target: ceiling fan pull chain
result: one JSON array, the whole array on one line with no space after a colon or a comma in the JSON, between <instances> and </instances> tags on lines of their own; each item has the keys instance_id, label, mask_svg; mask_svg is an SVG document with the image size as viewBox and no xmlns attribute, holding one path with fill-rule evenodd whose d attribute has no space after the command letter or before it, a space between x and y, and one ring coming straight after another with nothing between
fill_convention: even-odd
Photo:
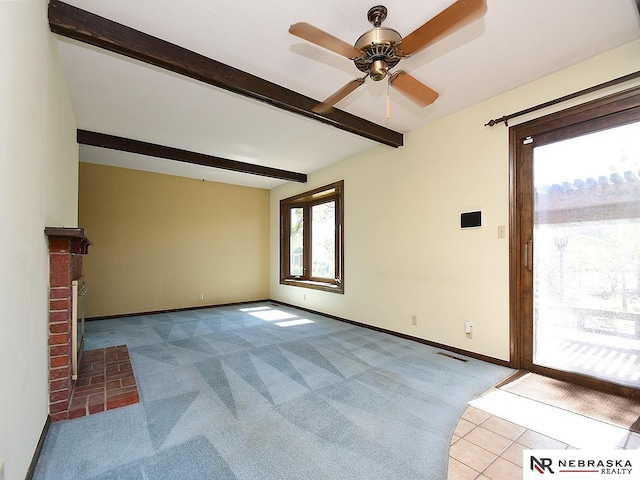
<instances>
[{"instance_id":1,"label":"ceiling fan pull chain","mask_svg":"<svg viewBox=\"0 0 640 480\"><path fill-rule=\"evenodd\" d=\"M388 76L387 87L386 107L386 120L390 119L390 76Z\"/></svg>"}]
</instances>

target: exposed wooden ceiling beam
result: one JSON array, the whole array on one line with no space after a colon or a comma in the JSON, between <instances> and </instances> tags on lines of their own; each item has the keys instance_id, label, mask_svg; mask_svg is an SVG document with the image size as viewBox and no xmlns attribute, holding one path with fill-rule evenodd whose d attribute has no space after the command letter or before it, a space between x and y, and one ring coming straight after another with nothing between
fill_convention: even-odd
<instances>
[{"instance_id":1,"label":"exposed wooden ceiling beam","mask_svg":"<svg viewBox=\"0 0 640 480\"><path fill-rule=\"evenodd\" d=\"M238 94L262 101L279 108L317 120L335 127L390 146L398 147L403 145L403 134L394 131L338 109L326 114L319 114L311 111L318 101L288 89L166 41L59 1L49 0L49 24L52 32L120 54L203 82Z\"/></svg>"},{"instance_id":2,"label":"exposed wooden ceiling beam","mask_svg":"<svg viewBox=\"0 0 640 480\"><path fill-rule=\"evenodd\" d=\"M160 158L174 160L194 164L251 174L291 181L306 183L307 179L307 174L294 172L227 159L179 149L106 134L77 129L77 140L79 144L99 147Z\"/></svg>"}]
</instances>

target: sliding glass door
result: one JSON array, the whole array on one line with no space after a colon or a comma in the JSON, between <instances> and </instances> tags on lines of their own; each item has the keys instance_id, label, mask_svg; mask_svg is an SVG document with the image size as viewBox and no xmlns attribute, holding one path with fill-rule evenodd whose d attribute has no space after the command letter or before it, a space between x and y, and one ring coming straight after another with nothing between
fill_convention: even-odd
<instances>
[{"instance_id":1,"label":"sliding glass door","mask_svg":"<svg viewBox=\"0 0 640 480\"><path fill-rule=\"evenodd\" d=\"M515 154L514 180L517 190L514 206L515 233L512 238L512 349L514 366L620 393L627 393L640 388L640 105L620 112L587 110L579 115L579 123L568 114L553 123L512 128L512 150ZM636 95L630 102L640 104L640 95Z\"/></svg>"},{"instance_id":2,"label":"sliding glass door","mask_svg":"<svg viewBox=\"0 0 640 480\"><path fill-rule=\"evenodd\" d=\"M533 242L535 249L533 264L533 364L588 375L599 379L634 387L640 387L640 121L543 145L533 147Z\"/></svg>"}]
</instances>

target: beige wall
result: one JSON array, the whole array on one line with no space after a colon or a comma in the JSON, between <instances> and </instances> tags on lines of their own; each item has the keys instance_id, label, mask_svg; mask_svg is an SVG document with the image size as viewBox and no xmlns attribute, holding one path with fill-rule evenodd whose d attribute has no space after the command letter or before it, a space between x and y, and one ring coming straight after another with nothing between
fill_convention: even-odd
<instances>
[{"instance_id":1,"label":"beige wall","mask_svg":"<svg viewBox=\"0 0 640 480\"><path fill-rule=\"evenodd\" d=\"M380 146L310 175L307 185L288 184L271 191L271 298L349 319L504 360L509 360L509 245L508 241L509 199L508 129L501 124L492 128L482 126L490 119L532 106L640 69L640 42L635 42L489 100L405 135L405 146L398 149ZM279 285L278 215L279 199L341 179L345 180L345 295ZM464 231L460 229L460 212L482 210L483 228ZM466 320L473 323L473 339L466 338L464 327ZM498 225L507 225L507 239L498 239ZM417 326L411 326L411 315L417 315Z\"/></svg>"},{"instance_id":2,"label":"beige wall","mask_svg":"<svg viewBox=\"0 0 640 480\"><path fill-rule=\"evenodd\" d=\"M47 0L0 2L0 236L2 244L0 251L0 380L0 460L5 462L5 480L24 479L48 414L48 295L49 275L48 240L44 233L45 226L77 226L77 196L78 150L76 139L76 127L56 40L48 29Z\"/></svg>"},{"instance_id":3,"label":"beige wall","mask_svg":"<svg viewBox=\"0 0 640 480\"><path fill-rule=\"evenodd\" d=\"M84 269L88 287L86 315L90 317L153 311L269 298L268 272L269 232L269 192L265 190L85 163L81 163L79 187L79 221L93 244L84 260Z\"/></svg>"}]
</instances>

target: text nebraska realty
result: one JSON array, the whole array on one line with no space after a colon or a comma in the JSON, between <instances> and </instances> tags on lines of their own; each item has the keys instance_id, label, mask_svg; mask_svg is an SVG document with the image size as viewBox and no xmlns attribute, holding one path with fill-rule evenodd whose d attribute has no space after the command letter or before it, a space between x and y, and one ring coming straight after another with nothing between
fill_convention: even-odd
<instances>
[{"instance_id":1,"label":"text nebraska realty","mask_svg":"<svg viewBox=\"0 0 640 480\"><path fill-rule=\"evenodd\" d=\"M610 459L606 460L578 459L562 460L558 459L558 467L561 472L566 472L570 471L574 472L578 470L590 469L598 469L599 473L603 474L614 475L618 474L627 475L631 474L633 465L630 460L616 460Z\"/></svg>"},{"instance_id":2,"label":"text nebraska realty","mask_svg":"<svg viewBox=\"0 0 640 480\"><path fill-rule=\"evenodd\" d=\"M606 453L601 452L577 450L523 450L523 465L528 467L523 469L523 478L530 480L539 478L539 474L559 475L557 478L588 478L608 476L625 476L630 479L640 479L640 468L637 468L640 463L640 451L631 450L613 449Z\"/></svg>"}]
</instances>

